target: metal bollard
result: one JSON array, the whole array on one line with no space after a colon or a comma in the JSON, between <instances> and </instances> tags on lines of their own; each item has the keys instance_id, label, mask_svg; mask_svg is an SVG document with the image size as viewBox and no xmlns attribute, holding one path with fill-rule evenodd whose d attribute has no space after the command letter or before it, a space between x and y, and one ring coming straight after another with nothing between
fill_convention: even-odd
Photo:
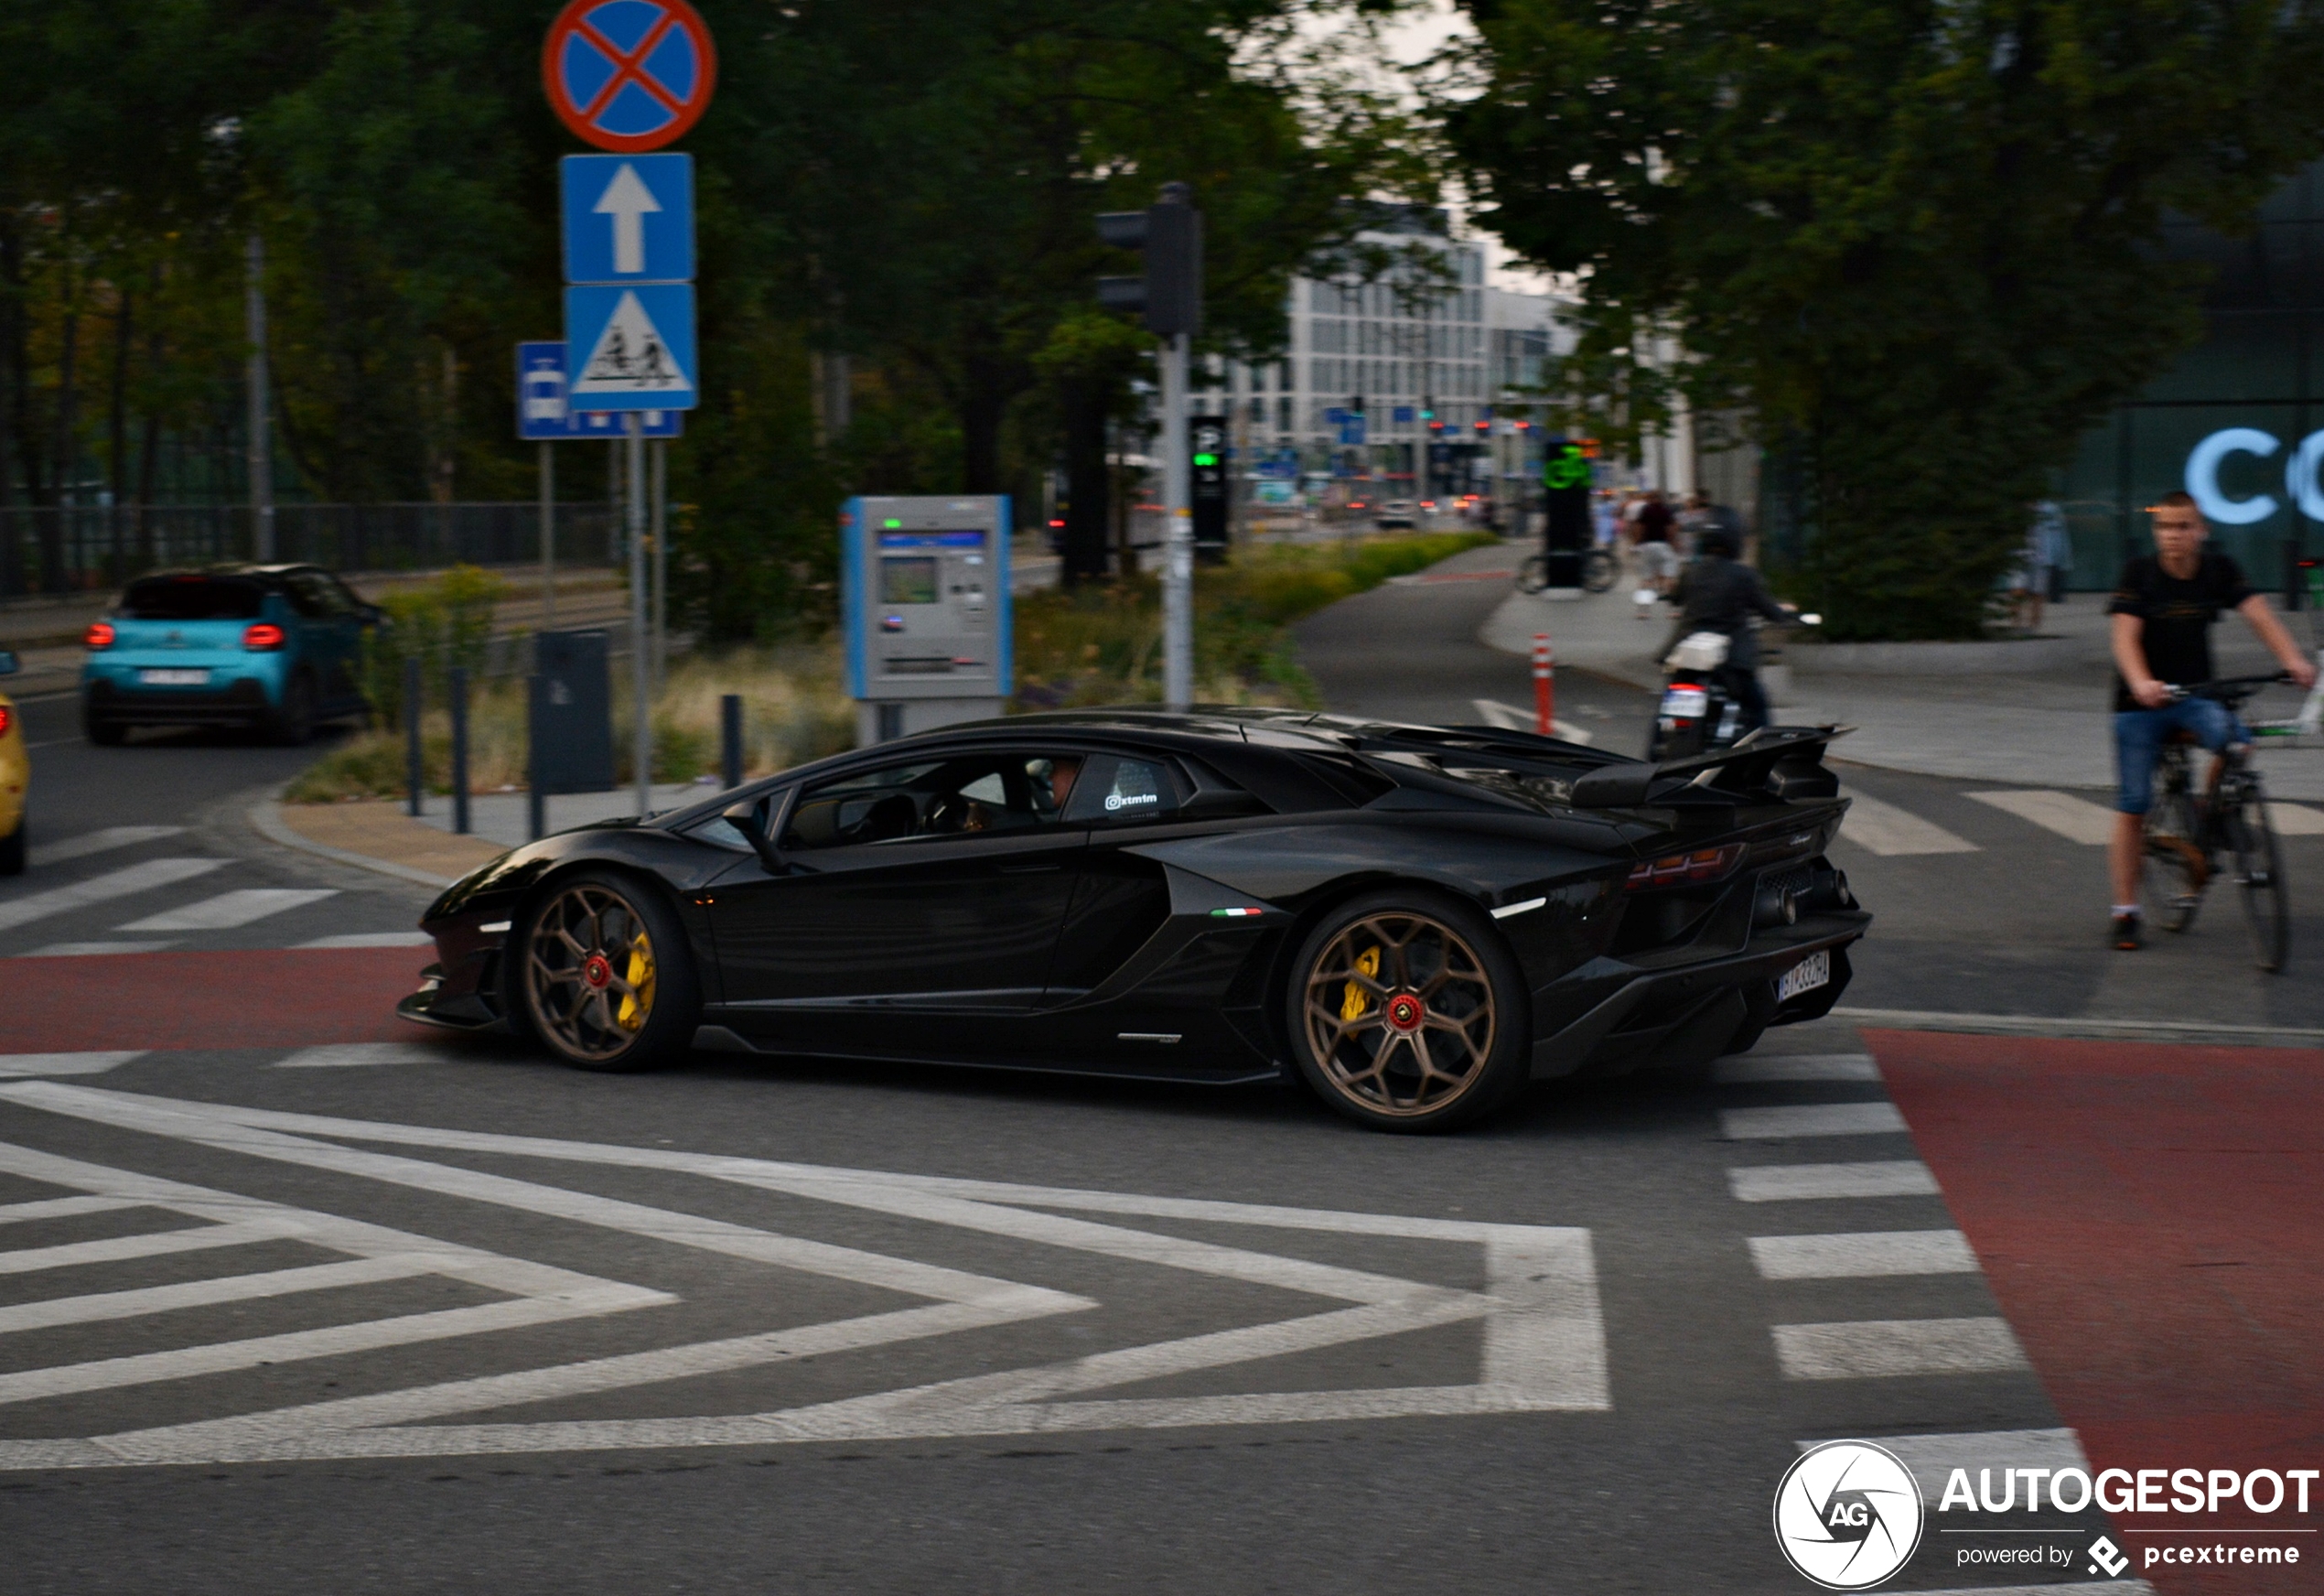
<instances>
[{"instance_id":1,"label":"metal bollard","mask_svg":"<svg viewBox=\"0 0 2324 1596\"><path fill-rule=\"evenodd\" d=\"M407 658L405 663L403 706L407 735L407 813L414 818L424 813L424 763L421 725L423 700L422 672L420 661L415 656Z\"/></svg>"},{"instance_id":2,"label":"metal bollard","mask_svg":"<svg viewBox=\"0 0 2324 1596\"><path fill-rule=\"evenodd\" d=\"M535 841L546 834L545 796L542 785L541 737L542 711L545 690L545 680L539 673L527 676L527 732L528 838Z\"/></svg>"},{"instance_id":3,"label":"metal bollard","mask_svg":"<svg viewBox=\"0 0 2324 1596\"><path fill-rule=\"evenodd\" d=\"M1549 737L1555 733L1555 705L1554 656L1548 634L1533 634L1533 674L1534 680L1537 733Z\"/></svg>"},{"instance_id":4,"label":"metal bollard","mask_svg":"<svg viewBox=\"0 0 2324 1596\"><path fill-rule=\"evenodd\" d=\"M742 701L740 696L729 694L721 696L722 778L724 788L731 790L742 784L744 766Z\"/></svg>"},{"instance_id":5,"label":"metal bollard","mask_svg":"<svg viewBox=\"0 0 2324 1596\"><path fill-rule=\"evenodd\" d=\"M464 836L471 831L468 765L468 676L464 667L455 665L448 672L448 693L451 725L451 773L453 832Z\"/></svg>"}]
</instances>

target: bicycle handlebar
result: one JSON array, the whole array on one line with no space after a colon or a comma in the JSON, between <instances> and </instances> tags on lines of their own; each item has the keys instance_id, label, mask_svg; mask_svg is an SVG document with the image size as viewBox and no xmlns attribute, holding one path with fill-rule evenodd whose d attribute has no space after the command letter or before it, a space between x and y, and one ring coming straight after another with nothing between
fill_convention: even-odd
<instances>
[{"instance_id":1,"label":"bicycle handlebar","mask_svg":"<svg viewBox=\"0 0 2324 1596\"><path fill-rule=\"evenodd\" d=\"M2176 703L2197 697L2238 701L2254 696L2265 686L2289 684L2292 679L2287 673L2276 672L2270 674L2215 679L2208 682L2191 685L2168 685L2171 702Z\"/></svg>"}]
</instances>

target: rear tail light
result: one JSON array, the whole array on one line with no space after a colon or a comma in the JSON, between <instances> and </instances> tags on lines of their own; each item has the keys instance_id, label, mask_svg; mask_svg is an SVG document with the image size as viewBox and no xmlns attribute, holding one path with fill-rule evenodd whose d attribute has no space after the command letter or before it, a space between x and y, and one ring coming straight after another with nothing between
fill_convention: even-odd
<instances>
[{"instance_id":1,"label":"rear tail light","mask_svg":"<svg viewBox=\"0 0 2324 1596\"><path fill-rule=\"evenodd\" d=\"M257 652L278 650L284 647L286 642L286 634L283 628L273 623L260 622L249 626L243 633L242 645L246 650Z\"/></svg>"},{"instance_id":2,"label":"rear tail light","mask_svg":"<svg viewBox=\"0 0 2324 1596\"><path fill-rule=\"evenodd\" d=\"M1632 868L1624 884L1627 891L1714 883L1730 874L1741 861L1746 848L1740 843L1667 856Z\"/></svg>"},{"instance_id":3,"label":"rear tail light","mask_svg":"<svg viewBox=\"0 0 2324 1596\"><path fill-rule=\"evenodd\" d=\"M5 738L8 733L13 724L14 716L11 708L4 704L0 704L0 738Z\"/></svg>"},{"instance_id":4,"label":"rear tail light","mask_svg":"<svg viewBox=\"0 0 2324 1596\"><path fill-rule=\"evenodd\" d=\"M110 622L100 620L91 623L85 631L83 641L86 647L92 650L100 650L111 647L116 639L116 630Z\"/></svg>"}]
</instances>

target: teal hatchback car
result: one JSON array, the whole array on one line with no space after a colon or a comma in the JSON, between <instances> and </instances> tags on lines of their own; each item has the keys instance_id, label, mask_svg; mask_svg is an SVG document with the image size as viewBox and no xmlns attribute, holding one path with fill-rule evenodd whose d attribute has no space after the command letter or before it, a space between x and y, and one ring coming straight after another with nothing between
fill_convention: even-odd
<instances>
[{"instance_id":1,"label":"teal hatchback car","mask_svg":"<svg viewBox=\"0 0 2324 1596\"><path fill-rule=\"evenodd\" d=\"M154 573L130 582L113 609L88 628L81 685L83 729L91 743L118 744L132 726L222 725L253 728L278 743L304 743L317 722L367 712L358 674L364 633L382 622L383 616L328 571L305 565L231 565Z\"/></svg>"}]
</instances>

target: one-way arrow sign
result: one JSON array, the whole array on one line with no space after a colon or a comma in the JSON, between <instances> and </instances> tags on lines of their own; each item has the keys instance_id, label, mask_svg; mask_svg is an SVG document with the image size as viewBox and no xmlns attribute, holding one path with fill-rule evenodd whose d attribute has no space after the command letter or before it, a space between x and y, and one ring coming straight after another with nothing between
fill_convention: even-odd
<instances>
[{"instance_id":1,"label":"one-way arrow sign","mask_svg":"<svg viewBox=\"0 0 2324 1596\"><path fill-rule=\"evenodd\" d=\"M694 275L692 156L683 154L627 156L568 156L560 164L565 279L571 283L627 284L687 281Z\"/></svg>"}]
</instances>

